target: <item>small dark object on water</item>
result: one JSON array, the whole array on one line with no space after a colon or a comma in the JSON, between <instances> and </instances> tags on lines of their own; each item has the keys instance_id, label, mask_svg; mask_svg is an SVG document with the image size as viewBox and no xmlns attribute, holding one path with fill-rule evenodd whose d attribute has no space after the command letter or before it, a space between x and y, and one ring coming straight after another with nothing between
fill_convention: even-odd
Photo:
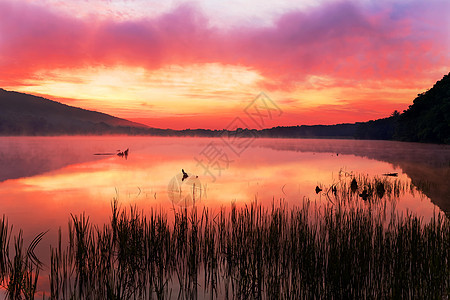
<instances>
[{"instance_id":1,"label":"small dark object on water","mask_svg":"<svg viewBox=\"0 0 450 300\"><path fill-rule=\"evenodd\" d=\"M185 169L182 169L182 175L183 173L182 181L183 181L190 176L183 170Z\"/></svg>"},{"instance_id":2,"label":"small dark object on water","mask_svg":"<svg viewBox=\"0 0 450 300\"><path fill-rule=\"evenodd\" d=\"M398 177L398 173L386 173L382 175L387 176Z\"/></svg>"},{"instance_id":3,"label":"small dark object on water","mask_svg":"<svg viewBox=\"0 0 450 300\"><path fill-rule=\"evenodd\" d=\"M315 190L316 194L317 194L323 190L317 186L316 186Z\"/></svg>"},{"instance_id":4,"label":"small dark object on water","mask_svg":"<svg viewBox=\"0 0 450 300\"><path fill-rule=\"evenodd\" d=\"M362 190L364 191L360 194L359 195L362 199L366 201L368 199L369 195L369 192L368 194L367 190Z\"/></svg>"},{"instance_id":5,"label":"small dark object on water","mask_svg":"<svg viewBox=\"0 0 450 300\"><path fill-rule=\"evenodd\" d=\"M128 147L125 151L121 152L119 151L121 150L117 150L120 152L116 154L118 155L118 156L127 158L128 156L129 149Z\"/></svg>"},{"instance_id":6,"label":"small dark object on water","mask_svg":"<svg viewBox=\"0 0 450 300\"><path fill-rule=\"evenodd\" d=\"M351 185L350 187L352 192L356 192L357 188L358 190L358 185L356 180L354 177L352 181L351 180Z\"/></svg>"}]
</instances>

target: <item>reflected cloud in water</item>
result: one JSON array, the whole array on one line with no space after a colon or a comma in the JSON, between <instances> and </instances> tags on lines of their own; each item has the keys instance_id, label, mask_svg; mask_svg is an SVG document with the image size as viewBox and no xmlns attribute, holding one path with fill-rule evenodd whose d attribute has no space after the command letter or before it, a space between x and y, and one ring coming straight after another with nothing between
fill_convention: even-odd
<instances>
[{"instance_id":1,"label":"reflected cloud in water","mask_svg":"<svg viewBox=\"0 0 450 300\"><path fill-rule=\"evenodd\" d=\"M339 181L339 172L377 176L388 173L398 173L398 179L417 187L416 194L406 193L400 197L398 207L426 215L432 214L435 208L430 200L446 212L450 211L449 188L445 181L449 172L450 147L445 146L378 141L258 139L230 163L215 180L203 169L194 158L209 143L219 143L218 139L195 138L114 137L60 137L54 138L2 138L1 160L4 165L0 187L0 198L2 202L2 213L17 215L31 208L43 211L49 207L60 208L59 214L66 220L69 213L89 211L95 215L108 215L111 200L117 197L121 203L139 204L145 207L155 206L170 209L172 205L167 190L170 180L183 168L189 173L199 176L202 194L202 203L210 207L228 206L232 202L240 204L255 200L268 206L273 200L285 199L289 205L299 204L305 198L322 202L326 200L321 193L316 194L315 186L329 186ZM127 161L115 156L95 156L94 153L109 152L131 148Z\"/></svg>"}]
</instances>

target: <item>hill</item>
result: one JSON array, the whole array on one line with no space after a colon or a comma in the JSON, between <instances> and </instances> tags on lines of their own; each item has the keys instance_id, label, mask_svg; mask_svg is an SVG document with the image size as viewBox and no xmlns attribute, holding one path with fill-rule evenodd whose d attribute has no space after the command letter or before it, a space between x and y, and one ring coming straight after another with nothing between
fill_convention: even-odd
<instances>
[{"instance_id":1,"label":"hill","mask_svg":"<svg viewBox=\"0 0 450 300\"><path fill-rule=\"evenodd\" d=\"M0 89L0 135L53 135L76 134L83 134L138 133L143 131L148 128L147 126L111 116L111 115L70 106L51 100L27 94Z\"/></svg>"},{"instance_id":2,"label":"hill","mask_svg":"<svg viewBox=\"0 0 450 300\"><path fill-rule=\"evenodd\" d=\"M393 140L445 144L450 144L450 73L437 82L432 88L425 92L420 94L413 100L413 104L401 114L397 111L394 111L391 116L366 122L361 122L350 124L324 125L276 127L259 131L257 136L270 137L303 138L347 138L381 140Z\"/></svg>"},{"instance_id":3,"label":"hill","mask_svg":"<svg viewBox=\"0 0 450 300\"><path fill-rule=\"evenodd\" d=\"M261 130L258 132L258 136L263 137L280 138L354 138L355 132L356 132L357 124L347 124L343 124L331 125L312 125L290 126L280 126Z\"/></svg>"},{"instance_id":4,"label":"hill","mask_svg":"<svg viewBox=\"0 0 450 300\"><path fill-rule=\"evenodd\" d=\"M436 83L432 88L425 92L418 95L413 102L414 103L398 117L393 138L397 140L417 142L424 142L450 144L450 72Z\"/></svg>"},{"instance_id":5,"label":"hill","mask_svg":"<svg viewBox=\"0 0 450 300\"><path fill-rule=\"evenodd\" d=\"M241 129L237 132L230 132L226 130L193 129L177 130L153 128L102 113L87 110L66 105L40 97L0 89L0 135L29 135L122 134L139 135L216 137L231 133L241 137L301 138L339 138L389 140L450 144L450 73L440 80L429 90L418 95L411 106L401 114L396 111L389 117L369 121L348 124L326 125L281 126L259 130Z\"/></svg>"}]
</instances>

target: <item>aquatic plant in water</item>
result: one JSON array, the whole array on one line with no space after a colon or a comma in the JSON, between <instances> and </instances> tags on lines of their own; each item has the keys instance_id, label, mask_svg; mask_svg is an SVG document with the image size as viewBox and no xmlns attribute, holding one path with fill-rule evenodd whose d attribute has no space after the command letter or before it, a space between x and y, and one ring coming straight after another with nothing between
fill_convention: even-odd
<instances>
[{"instance_id":1,"label":"aquatic plant in water","mask_svg":"<svg viewBox=\"0 0 450 300\"><path fill-rule=\"evenodd\" d=\"M427 222L412 214L400 215L393 208L386 217L386 203L409 188L395 178L373 178L355 175L322 190L331 201L323 206L305 199L300 206L290 207L282 201L267 208L255 202L239 207L235 205L215 211L205 207L181 207L173 210L174 218L170 222L166 212L153 210L146 216L135 207L121 210L117 201L113 201L110 222L101 226L92 224L87 216L72 216L69 222L67 242L60 232L59 245L51 248L50 281L50 295L52 299L80 299L207 298L267 299L356 298L444 298L450 294L450 221L440 213ZM38 267L23 253L20 236L16 240L16 254L27 267L2 265L3 261L10 262L8 246L9 236L5 217L0 225L0 263L3 285L11 283L15 270L32 270L21 272L29 277L24 281L22 292L24 298L30 297L36 289ZM366 200L359 196L365 189L369 195ZM14 298L17 293L9 291L8 298Z\"/></svg>"}]
</instances>

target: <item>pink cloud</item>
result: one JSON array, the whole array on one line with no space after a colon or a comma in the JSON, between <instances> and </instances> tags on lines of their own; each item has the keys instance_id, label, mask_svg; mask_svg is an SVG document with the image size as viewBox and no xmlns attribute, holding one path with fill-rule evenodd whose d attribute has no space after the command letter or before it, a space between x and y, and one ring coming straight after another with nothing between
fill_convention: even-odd
<instances>
[{"instance_id":1,"label":"pink cloud","mask_svg":"<svg viewBox=\"0 0 450 300\"><path fill-rule=\"evenodd\" d=\"M194 6L186 4L157 18L118 22L113 20L77 18L66 15L59 15L42 7L19 1L4 1L0 3L0 84L31 78L36 71L89 66L123 64L154 69L169 64L211 63L238 64L253 68L265 76L266 88L286 88L309 75L324 75L341 78L372 79L402 78L402 80L426 76L438 68L450 66L450 59L448 54L449 36L446 17L445 1L428 1L426 6L416 1L401 6L389 4L382 8L364 7L348 2L329 3L307 11L295 11L287 13L280 17L272 28L257 28L248 27L224 30L210 27L207 18Z\"/></svg>"}]
</instances>

